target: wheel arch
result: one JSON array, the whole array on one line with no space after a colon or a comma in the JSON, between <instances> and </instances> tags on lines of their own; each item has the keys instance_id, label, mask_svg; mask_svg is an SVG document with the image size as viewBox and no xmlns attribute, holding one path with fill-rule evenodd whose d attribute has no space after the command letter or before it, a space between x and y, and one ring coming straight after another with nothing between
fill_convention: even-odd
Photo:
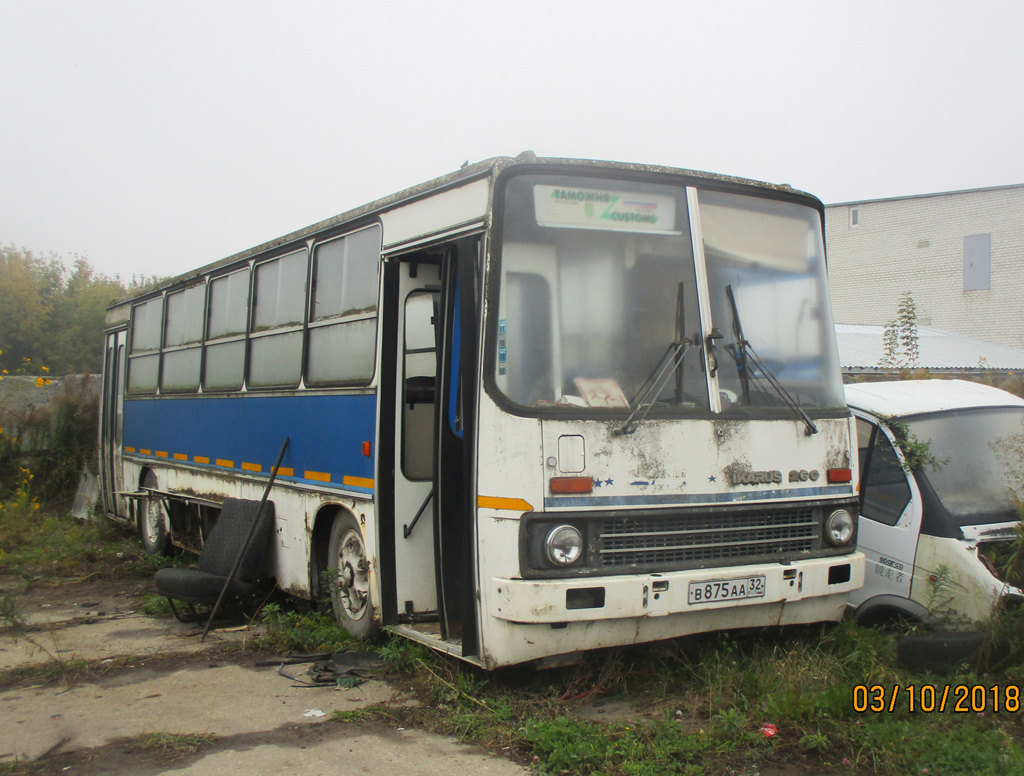
<instances>
[{"instance_id":1,"label":"wheel arch","mask_svg":"<svg viewBox=\"0 0 1024 776\"><path fill-rule=\"evenodd\" d=\"M913 600L892 594L885 594L869 598L857 607L855 614L856 620L860 625L872 625L902 619L914 622L926 623L935 618L925 607Z\"/></svg>"},{"instance_id":2,"label":"wheel arch","mask_svg":"<svg viewBox=\"0 0 1024 776\"><path fill-rule=\"evenodd\" d=\"M310 559L309 567L311 600L319 600L323 594L321 579L328 566L329 542L332 527L335 519L342 514L347 514L360 525L359 521L353 511L344 505L336 503L328 503L320 506L315 515L311 532Z\"/></svg>"}]
</instances>

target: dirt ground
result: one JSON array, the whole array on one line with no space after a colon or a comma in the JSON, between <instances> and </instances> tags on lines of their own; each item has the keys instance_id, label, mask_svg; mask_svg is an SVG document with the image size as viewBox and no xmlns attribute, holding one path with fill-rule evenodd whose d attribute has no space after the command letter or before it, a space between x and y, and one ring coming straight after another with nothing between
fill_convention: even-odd
<instances>
[{"instance_id":1,"label":"dirt ground","mask_svg":"<svg viewBox=\"0 0 1024 776\"><path fill-rule=\"evenodd\" d=\"M0 629L0 765L18 764L14 771L35 774L155 774L173 770L184 775L241 772L260 774L326 773L377 774L400 768L404 776L503 776L530 772L523 767L443 737L375 722L345 723L328 721L333 710L351 710L386 700L412 703L385 682L374 679L352 689L305 685L281 675L274 657L239 649L254 633L250 630L215 630L200 644L201 628L139 613L142 596L152 592L148 584L99 582L28 588L20 580L0 579L0 592L13 598L26 627L20 635L10 628ZM307 665L283 668L300 680Z\"/></svg>"}]
</instances>

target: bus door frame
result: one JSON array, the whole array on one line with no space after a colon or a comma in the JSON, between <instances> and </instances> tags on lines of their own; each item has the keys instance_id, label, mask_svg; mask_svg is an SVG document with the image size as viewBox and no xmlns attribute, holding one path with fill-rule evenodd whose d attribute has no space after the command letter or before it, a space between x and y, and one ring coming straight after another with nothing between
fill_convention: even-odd
<instances>
[{"instance_id":1,"label":"bus door frame","mask_svg":"<svg viewBox=\"0 0 1024 776\"><path fill-rule=\"evenodd\" d=\"M123 414L126 385L127 345L127 328L107 332L105 340L103 376L101 395L100 455L102 505L105 513L126 522L130 517L124 495L123 446Z\"/></svg>"},{"instance_id":2,"label":"bus door frame","mask_svg":"<svg viewBox=\"0 0 1024 776\"><path fill-rule=\"evenodd\" d=\"M475 655L479 651L475 513L475 420L478 375L477 365L480 259L483 240L482 232L434 246L388 257L383 262L382 338L379 388L378 469L378 553L379 557L382 624L404 624L417 629L415 619L410 623L398 598L396 542L413 516L405 514L409 505L396 505L396 473L401 465L401 451L397 442L396 406L404 398L399 395L398 366L405 335L400 329L400 305L404 306L402 272L419 254L441 259L441 293L435 330L438 334L434 434L433 498L420 520L432 519L438 620L441 640L461 640L463 656Z\"/></svg>"}]
</instances>

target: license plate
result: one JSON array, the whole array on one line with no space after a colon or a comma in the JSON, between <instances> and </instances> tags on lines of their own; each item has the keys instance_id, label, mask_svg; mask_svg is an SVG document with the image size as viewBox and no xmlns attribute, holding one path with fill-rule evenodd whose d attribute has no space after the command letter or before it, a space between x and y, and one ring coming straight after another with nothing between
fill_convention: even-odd
<instances>
[{"instance_id":1,"label":"license plate","mask_svg":"<svg viewBox=\"0 0 1024 776\"><path fill-rule=\"evenodd\" d=\"M759 598L765 596L765 575L749 577L691 582L688 589L688 604L697 604L720 601Z\"/></svg>"}]
</instances>

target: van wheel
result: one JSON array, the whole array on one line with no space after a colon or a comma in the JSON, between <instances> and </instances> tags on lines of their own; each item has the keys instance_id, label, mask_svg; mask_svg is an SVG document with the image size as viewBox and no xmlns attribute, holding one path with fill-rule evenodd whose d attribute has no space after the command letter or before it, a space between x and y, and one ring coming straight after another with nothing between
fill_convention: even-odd
<instances>
[{"instance_id":1,"label":"van wheel","mask_svg":"<svg viewBox=\"0 0 1024 776\"><path fill-rule=\"evenodd\" d=\"M147 553L152 556L164 555L168 554L170 547L166 526L168 525L166 508L163 499L150 498L145 500L145 505L139 517L138 528L142 542ZM157 489L159 486L157 476L150 470L144 478L143 487Z\"/></svg>"},{"instance_id":2,"label":"van wheel","mask_svg":"<svg viewBox=\"0 0 1024 776\"><path fill-rule=\"evenodd\" d=\"M335 518L331 530L328 548L328 566L330 593L333 611L338 624L357 640L369 640L379 631L379 624L375 618L370 588L369 564L361 531L354 518L347 514L341 514Z\"/></svg>"}]
</instances>

